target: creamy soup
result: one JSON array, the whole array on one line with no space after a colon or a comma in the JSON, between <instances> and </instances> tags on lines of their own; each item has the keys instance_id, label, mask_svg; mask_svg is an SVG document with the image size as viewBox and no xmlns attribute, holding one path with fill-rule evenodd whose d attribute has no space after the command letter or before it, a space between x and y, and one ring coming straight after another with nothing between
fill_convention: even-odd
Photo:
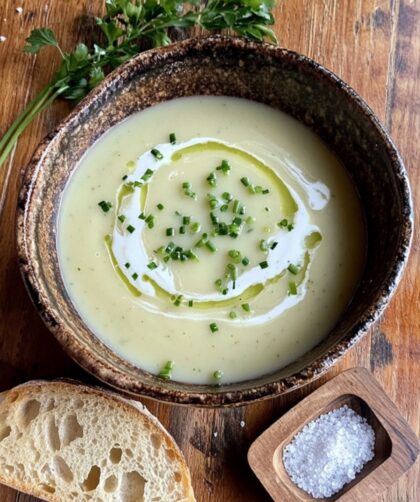
<instances>
[{"instance_id":1,"label":"creamy soup","mask_svg":"<svg viewBox=\"0 0 420 502\"><path fill-rule=\"evenodd\" d=\"M252 101L223 97L191 97L169 101L133 115L107 132L86 152L64 190L59 216L57 238L62 276L73 303L88 327L106 344L127 360L161 377L192 383L213 383L236 382L270 373L290 363L320 342L332 328L348 304L360 278L364 260L365 241L362 213L354 188L339 161L312 132L287 115Z\"/></svg>"}]
</instances>

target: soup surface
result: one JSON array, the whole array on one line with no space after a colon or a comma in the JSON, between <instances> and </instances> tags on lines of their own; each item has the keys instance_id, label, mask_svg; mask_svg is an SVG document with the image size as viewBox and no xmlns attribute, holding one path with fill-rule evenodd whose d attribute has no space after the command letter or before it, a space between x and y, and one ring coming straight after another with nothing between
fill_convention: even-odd
<instances>
[{"instance_id":1,"label":"soup surface","mask_svg":"<svg viewBox=\"0 0 420 502\"><path fill-rule=\"evenodd\" d=\"M295 360L322 340L338 320L355 290L363 268L365 243L363 220L358 198L342 165L316 136L292 118L261 104L236 98L218 97L192 97L172 100L137 113L110 130L87 151L65 188L58 220L57 241L61 271L68 293L85 323L106 344L127 360L159 376L192 383L215 383L240 381L272 372Z\"/></svg>"}]
</instances>

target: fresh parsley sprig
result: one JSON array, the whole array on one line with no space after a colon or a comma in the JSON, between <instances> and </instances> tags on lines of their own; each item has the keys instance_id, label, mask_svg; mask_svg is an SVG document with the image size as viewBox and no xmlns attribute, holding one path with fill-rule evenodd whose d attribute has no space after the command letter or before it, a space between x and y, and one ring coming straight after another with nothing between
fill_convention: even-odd
<instances>
[{"instance_id":1,"label":"fresh parsley sprig","mask_svg":"<svg viewBox=\"0 0 420 502\"><path fill-rule=\"evenodd\" d=\"M52 30L45 28L34 29L26 40L25 53L36 54L43 48L49 46L55 47L60 52L61 62L51 81L25 109L17 118L0 140L0 168L13 149L22 133L35 117L44 110L58 97L78 101L88 94L92 89L102 81L105 75L146 48L163 46L171 43L173 30L182 30L196 26L212 31L228 29L241 36L258 41L269 40L276 43L275 33L268 27L275 22L271 11L275 0L209 0L204 6L197 0L180 1L176 0L105 0L106 12L105 16L96 20L102 36L90 47L80 42L73 52L67 53L60 46Z\"/></svg>"}]
</instances>

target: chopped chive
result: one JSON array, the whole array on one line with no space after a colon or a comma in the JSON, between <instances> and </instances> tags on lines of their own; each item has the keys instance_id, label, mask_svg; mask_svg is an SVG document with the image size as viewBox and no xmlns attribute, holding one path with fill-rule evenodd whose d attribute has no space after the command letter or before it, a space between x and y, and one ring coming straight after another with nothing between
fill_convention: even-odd
<instances>
[{"instance_id":1,"label":"chopped chive","mask_svg":"<svg viewBox=\"0 0 420 502\"><path fill-rule=\"evenodd\" d=\"M227 204L223 204L220 208L221 213L222 212L226 212L228 210L228 206Z\"/></svg>"},{"instance_id":2,"label":"chopped chive","mask_svg":"<svg viewBox=\"0 0 420 502\"><path fill-rule=\"evenodd\" d=\"M175 235L175 231L173 227L170 227L166 229L166 236L173 236Z\"/></svg>"},{"instance_id":3,"label":"chopped chive","mask_svg":"<svg viewBox=\"0 0 420 502\"><path fill-rule=\"evenodd\" d=\"M132 186L139 188L141 188L143 185L143 183L139 181L134 181L133 183L132 181Z\"/></svg>"},{"instance_id":4,"label":"chopped chive","mask_svg":"<svg viewBox=\"0 0 420 502\"><path fill-rule=\"evenodd\" d=\"M288 295L297 295L297 286L295 282L291 281L288 286Z\"/></svg>"},{"instance_id":5,"label":"chopped chive","mask_svg":"<svg viewBox=\"0 0 420 502\"><path fill-rule=\"evenodd\" d=\"M215 380L221 380L221 377L222 379L224 373L223 372L222 370L216 370L215 372L214 370L213 376Z\"/></svg>"},{"instance_id":6,"label":"chopped chive","mask_svg":"<svg viewBox=\"0 0 420 502\"><path fill-rule=\"evenodd\" d=\"M172 377L172 370L174 366L174 362L172 361L167 361L160 372L158 376L163 379L166 380L170 380Z\"/></svg>"},{"instance_id":7,"label":"chopped chive","mask_svg":"<svg viewBox=\"0 0 420 502\"><path fill-rule=\"evenodd\" d=\"M262 193L263 189L261 186L257 185L256 187L255 185L255 193Z\"/></svg>"},{"instance_id":8,"label":"chopped chive","mask_svg":"<svg viewBox=\"0 0 420 502\"><path fill-rule=\"evenodd\" d=\"M126 269L130 268L130 263L128 262L125 263L125 268L128 268Z\"/></svg>"},{"instance_id":9,"label":"chopped chive","mask_svg":"<svg viewBox=\"0 0 420 502\"><path fill-rule=\"evenodd\" d=\"M250 216L246 218L246 224L249 225L253 224L256 221L254 217Z\"/></svg>"},{"instance_id":10,"label":"chopped chive","mask_svg":"<svg viewBox=\"0 0 420 502\"><path fill-rule=\"evenodd\" d=\"M110 202L104 201L102 201L98 203L98 206L106 213L112 208L112 204Z\"/></svg>"},{"instance_id":11,"label":"chopped chive","mask_svg":"<svg viewBox=\"0 0 420 502\"><path fill-rule=\"evenodd\" d=\"M270 249L273 250L277 247L278 243L279 242L272 242L270 246Z\"/></svg>"},{"instance_id":12,"label":"chopped chive","mask_svg":"<svg viewBox=\"0 0 420 502\"><path fill-rule=\"evenodd\" d=\"M270 208L266 207L265 206L265 211L269 212L272 210Z\"/></svg>"},{"instance_id":13,"label":"chopped chive","mask_svg":"<svg viewBox=\"0 0 420 502\"><path fill-rule=\"evenodd\" d=\"M217 184L217 180L216 176L214 172L213 172L209 174L209 175L206 179L210 186L215 187Z\"/></svg>"},{"instance_id":14,"label":"chopped chive","mask_svg":"<svg viewBox=\"0 0 420 502\"><path fill-rule=\"evenodd\" d=\"M165 249L165 252L169 254L174 250L176 246L174 242L170 242Z\"/></svg>"},{"instance_id":15,"label":"chopped chive","mask_svg":"<svg viewBox=\"0 0 420 502\"><path fill-rule=\"evenodd\" d=\"M160 211L164 209L164 205L160 203L159 204L158 202L157 207Z\"/></svg>"},{"instance_id":16,"label":"chopped chive","mask_svg":"<svg viewBox=\"0 0 420 502\"><path fill-rule=\"evenodd\" d=\"M268 249L268 242L265 240L261 240L259 244L259 247L261 251L267 251Z\"/></svg>"},{"instance_id":17,"label":"chopped chive","mask_svg":"<svg viewBox=\"0 0 420 502\"><path fill-rule=\"evenodd\" d=\"M245 266L247 266L250 262L250 260L246 257L245 256L242 260L242 264Z\"/></svg>"},{"instance_id":18,"label":"chopped chive","mask_svg":"<svg viewBox=\"0 0 420 502\"><path fill-rule=\"evenodd\" d=\"M248 186L248 190L251 194L255 194L256 192L255 185L251 184Z\"/></svg>"},{"instance_id":19,"label":"chopped chive","mask_svg":"<svg viewBox=\"0 0 420 502\"><path fill-rule=\"evenodd\" d=\"M229 317L230 319L234 319L237 318L237 314L233 311L229 312Z\"/></svg>"},{"instance_id":20,"label":"chopped chive","mask_svg":"<svg viewBox=\"0 0 420 502\"><path fill-rule=\"evenodd\" d=\"M251 311L250 306L248 303L245 303L241 305L241 306L244 311L249 313Z\"/></svg>"},{"instance_id":21,"label":"chopped chive","mask_svg":"<svg viewBox=\"0 0 420 502\"><path fill-rule=\"evenodd\" d=\"M126 217L125 215L119 215L118 218L119 221L123 223L125 221Z\"/></svg>"},{"instance_id":22,"label":"chopped chive","mask_svg":"<svg viewBox=\"0 0 420 502\"><path fill-rule=\"evenodd\" d=\"M192 186L193 185L189 182L183 182L182 184L182 188L185 189L190 189Z\"/></svg>"},{"instance_id":23,"label":"chopped chive","mask_svg":"<svg viewBox=\"0 0 420 502\"><path fill-rule=\"evenodd\" d=\"M222 294L225 295L228 293L228 289L226 288L225 287L222 291Z\"/></svg>"},{"instance_id":24,"label":"chopped chive","mask_svg":"<svg viewBox=\"0 0 420 502\"><path fill-rule=\"evenodd\" d=\"M281 221L276 224L280 227L283 227L284 228L288 226L288 220L286 219L282 219Z\"/></svg>"},{"instance_id":25,"label":"chopped chive","mask_svg":"<svg viewBox=\"0 0 420 502\"><path fill-rule=\"evenodd\" d=\"M183 224L185 225L189 225L190 223L191 217L187 216L183 216L182 221Z\"/></svg>"},{"instance_id":26,"label":"chopped chive","mask_svg":"<svg viewBox=\"0 0 420 502\"><path fill-rule=\"evenodd\" d=\"M231 169L231 167L228 161L223 159L220 165L216 167L216 170L220 170L226 175L228 175Z\"/></svg>"},{"instance_id":27,"label":"chopped chive","mask_svg":"<svg viewBox=\"0 0 420 502\"><path fill-rule=\"evenodd\" d=\"M193 223L192 223L190 228L193 233L196 233L200 231L201 227L200 223L196 222L195 222Z\"/></svg>"},{"instance_id":28,"label":"chopped chive","mask_svg":"<svg viewBox=\"0 0 420 502\"><path fill-rule=\"evenodd\" d=\"M269 194L270 192L270 190L268 189L264 189L262 192L262 194Z\"/></svg>"},{"instance_id":29,"label":"chopped chive","mask_svg":"<svg viewBox=\"0 0 420 502\"><path fill-rule=\"evenodd\" d=\"M289 224L288 223L287 228L289 232L293 230L294 229L294 225L293 224Z\"/></svg>"},{"instance_id":30,"label":"chopped chive","mask_svg":"<svg viewBox=\"0 0 420 502\"><path fill-rule=\"evenodd\" d=\"M229 274L232 280L235 281L237 278L237 267L234 265L230 263L227 265L227 269L229 272Z\"/></svg>"},{"instance_id":31,"label":"chopped chive","mask_svg":"<svg viewBox=\"0 0 420 502\"><path fill-rule=\"evenodd\" d=\"M219 329L216 323L211 323L209 326L212 333L214 333L218 331L219 331Z\"/></svg>"},{"instance_id":32,"label":"chopped chive","mask_svg":"<svg viewBox=\"0 0 420 502\"><path fill-rule=\"evenodd\" d=\"M188 302L188 306L191 307L193 307L193 300L189 300Z\"/></svg>"},{"instance_id":33,"label":"chopped chive","mask_svg":"<svg viewBox=\"0 0 420 502\"><path fill-rule=\"evenodd\" d=\"M242 184L246 187L250 185L250 181L248 177L242 177L240 181L242 182Z\"/></svg>"},{"instance_id":34,"label":"chopped chive","mask_svg":"<svg viewBox=\"0 0 420 502\"><path fill-rule=\"evenodd\" d=\"M146 219L146 217L144 213L143 212L139 214L138 218L144 220Z\"/></svg>"},{"instance_id":35,"label":"chopped chive","mask_svg":"<svg viewBox=\"0 0 420 502\"><path fill-rule=\"evenodd\" d=\"M215 281L215 285L219 288L221 288L222 284L222 279L218 279Z\"/></svg>"},{"instance_id":36,"label":"chopped chive","mask_svg":"<svg viewBox=\"0 0 420 502\"><path fill-rule=\"evenodd\" d=\"M147 266L150 270L153 270L157 268L157 264L155 262L151 261Z\"/></svg>"},{"instance_id":37,"label":"chopped chive","mask_svg":"<svg viewBox=\"0 0 420 502\"><path fill-rule=\"evenodd\" d=\"M138 277L138 274L136 272L132 274L132 277L135 281Z\"/></svg>"},{"instance_id":38,"label":"chopped chive","mask_svg":"<svg viewBox=\"0 0 420 502\"><path fill-rule=\"evenodd\" d=\"M154 148L154 149L151 150L151 154L158 160L164 159L163 158L163 154L158 150Z\"/></svg>"},{"instance_id":39,"label":"chopped chive","mask_svg":"<svg viewBox=\"0 0 420 502\"><path fill-rule=\"evenodd\" d=\"M147 181L153 175L154 171L148 168L145 172L141 177L141 178L143 181ZM134 185L137 186L142 186L142 183L138 182L135 182ZM136 183L139 183L139 185L136 185Z\"/></svg>"},{"instance_id":40,"label":"chopped chive","mask_svg":"<svg viewBox=\"0 0 420 502\"><path fill-rule=\"evenodd\" d=\"M210 217L213 224L213 225L217 225L219 222L219 218L212 212L210 212Z\"/></svg>"},{"instance_id":41,"label":"chopped chive","mask_svg":"<svg viewBox=\"0 0 420 502\"><path fill-rule=\"evenodd\" d=\"M178 307L179 305L180 307L183 297L183 295L178 295L175 300L174 303L174 305Z\"/></svg>"},{"instance_id":42,"label":"chopped chive","mask_svg":"<svg viewBox=\"0 0 420 502\"><path fill-rule=\"evenodd\" d=\"M233 197L229 192L225 192L222 194L222 198L228 202L230 202L233 198Z\"/></svg>"},{"instance_id":43,"label":"chopped chive","mask_svg":"<svg viewBox=\"0 0 420 502\"><path fill-rule=\"evenodd\" d=\"M181 234L185 234L186 232L186 227L182 225L182 226L179 227L179 233Z\"/></svg>"},{"instance_id":44,"label":"chopped chive","mask_svg":"<svg viewBox=\"0 0 420 502\"><path fill-rule=\"evenodd\" d=\"M154 217L153 215L149 215L145 218L145 222L147 223L149 229L153 228L154 226Z\"/></svg>"},{"instance_id":45,"label":"chopped chive","mask_svg":"<svg viewBox=\"0 0 420 502\"><path fill-rule=\"evenodd\" d=\"M212 252L218 251L217 250L217 249L213 242L211 241L207 241L205 244L208 249Z\"/></svg>"},{"instance_id":46,"label":"chopped chive","mask_svg":"<svg viewBox=\"0 0 420 502\"><path fill-rule=\"evenodd\" d=\"M123 181L127 179L128 175L124 175L122 178Z\"/></svg>"},{"instance_id":47,"label":"chopped chive","mask_svg":"<svg viewBox=\"0 0 420 502\"><path fill-rule=\"evenodd\" d=\"M259 265L262 268L260 269L265 269L269 267L267 266L269 266L267 261L262 261L264 262L260 262Z\"/></svg>"},{"instance_id":48,"label":"chopped chive","mask_svg":"<svg viewBox=\"0 0 420 502\"><path fill-rule=\"evenodd\" d=\"M234 213L238 213L239 207L240 209L240 204L239 200L236 199L233 203L233 205L232 212Z\"/></svg>"},{"instance_id":49,"label":"chopped chive","mask_svg":"<svg viewBox=\"0 0 420 502\"><path fill-rule=\"evenodd\" d=\"M299 267L293 264L289 264L288 269L288 271L294 275L297 275L299 271Z\"/></svg>"},{"instance_id":50,"label":"chopped chive","mask_svg":"<svg viewBox=\"0 0 420 502\"><path fill-rule=\"evenodd\" d=\"M174 145L176 142L176 137L175 133L170 133L169 136L169 140L172 145Z\"/></svg>"},{"instance_id":51,"label":"chopped chive","mask_svg":"<svg viewBox=\"0 0 420 502\"><path fill-rule=\"evenodd\" d=\"M241 254L240 251L236 250L229 250L228 254L229 256L230 257L234 259L239 258L240 258Z\"/></svg>"},{"instance_id":52,"label":"chopped chive","mask_svg":"<svg viewBox=\"0 0 420 502\"><path fill-rule=\"evenodd\" d=\"M135 231L135 227L130 224L130 226L129 224L126 228L129 233L133 233Z\"/></svg>"}]
</instances>

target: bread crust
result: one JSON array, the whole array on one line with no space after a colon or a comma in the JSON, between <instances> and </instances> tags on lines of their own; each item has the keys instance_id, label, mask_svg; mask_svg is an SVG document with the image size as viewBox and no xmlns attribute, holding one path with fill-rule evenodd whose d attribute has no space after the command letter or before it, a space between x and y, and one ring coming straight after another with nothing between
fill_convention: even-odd
<instances>
[{"instance_id":1,"label":"bread crust","mask_svg":"<svg viewBox=\"0 0 420 502\"><path fill-rule=\"evenodd\" d=\"M180 449L173 438L154 415L141 403L124 397L113 391L98 386L88 385L74 380L62 379L53 381L35 380L24 383L6 391L0 393L0 406L7 405L7 401L13 401L29 396L33 393L41 393L47 387L57 392L57 396L76 396L82 399L84 395L96 396L111 403L117 408L121 409L135 420L141 420L147 423L164 441L166 446L174 451L176 460L180 468L184 497L178 502L196 502L191 483L190 472L183 455ZM26 484L14 479L8 479L0 470L0 483L30 495L43 499L48 502L65 502L56 495L47 492L30 483Z\"/></svg>"}]
</instances>

